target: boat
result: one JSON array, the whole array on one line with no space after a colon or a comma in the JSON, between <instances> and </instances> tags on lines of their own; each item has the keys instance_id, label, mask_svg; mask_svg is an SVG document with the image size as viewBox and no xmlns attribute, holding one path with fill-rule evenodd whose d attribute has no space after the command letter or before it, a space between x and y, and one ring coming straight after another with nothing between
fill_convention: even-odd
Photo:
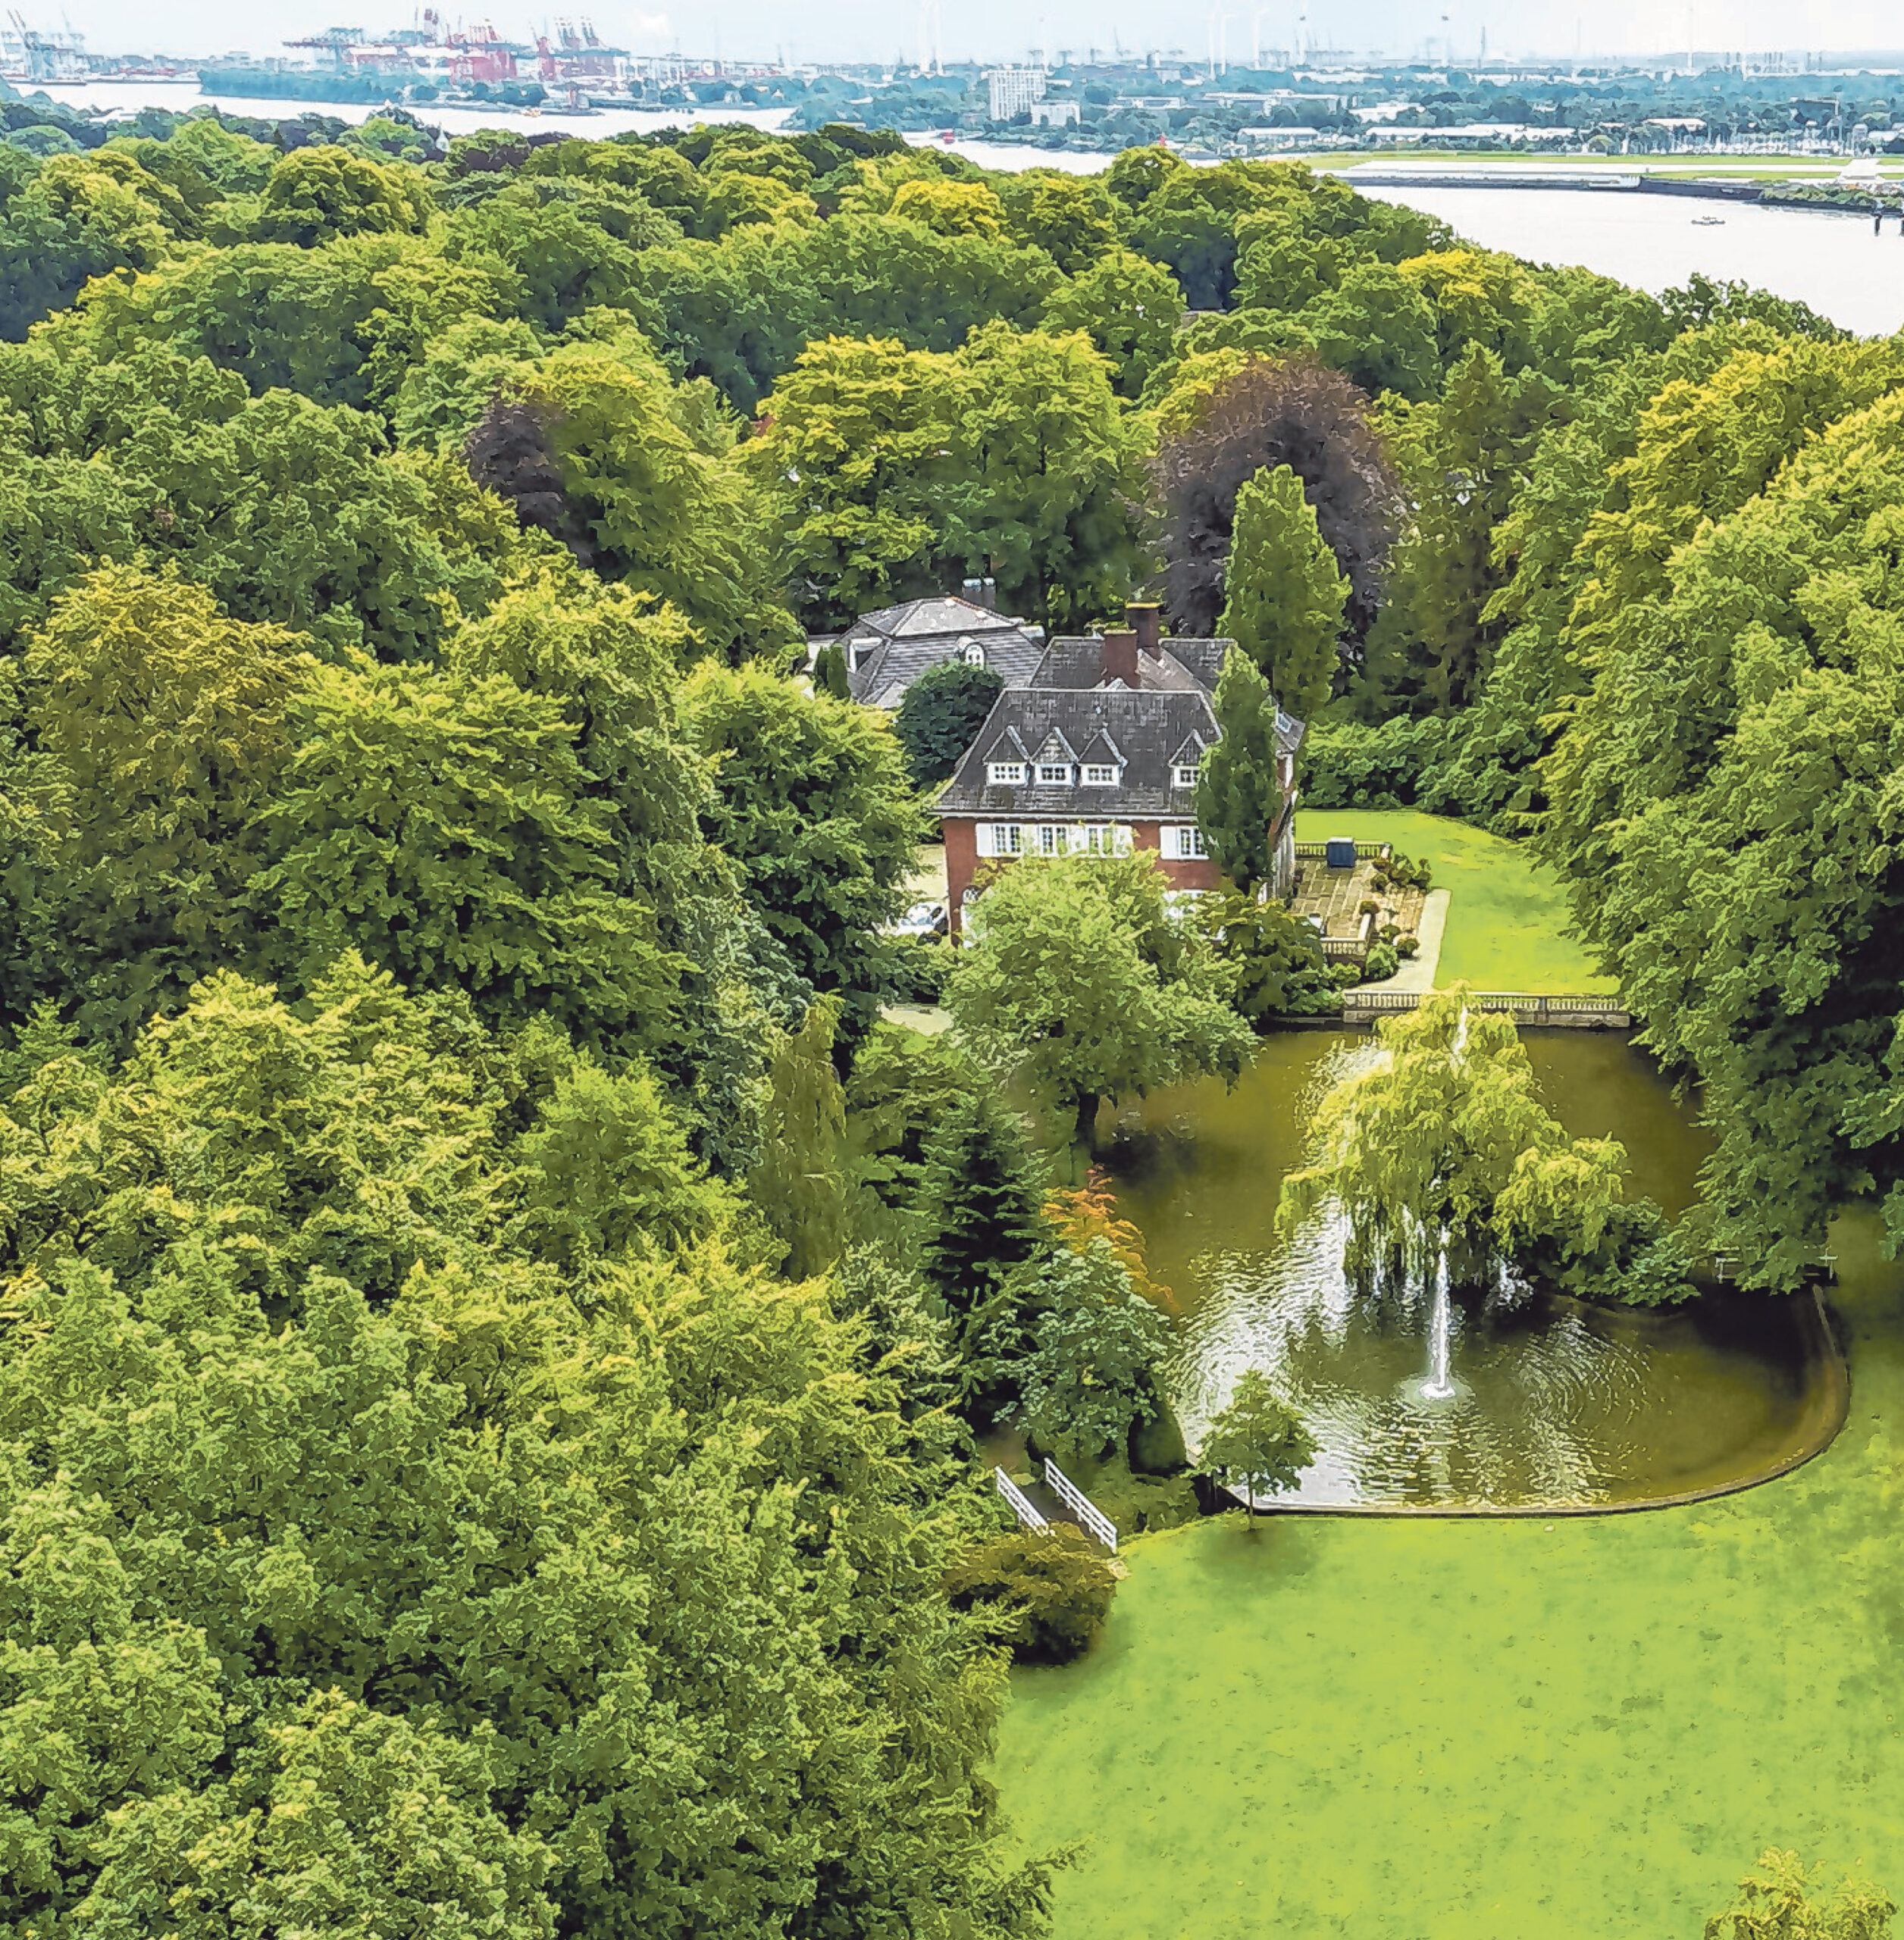
<instances>
[{"instance_id":1,"label":"boat","mask_svg":"<svg viewBox=\"0 0 1904 1940\"><path fill-rule=\"evenodd\" d=\"M1724 226L1724 218L1710 214L1702 214L1690 219L1693 226L1710 227Z\"/></svg>"}]
</instances>

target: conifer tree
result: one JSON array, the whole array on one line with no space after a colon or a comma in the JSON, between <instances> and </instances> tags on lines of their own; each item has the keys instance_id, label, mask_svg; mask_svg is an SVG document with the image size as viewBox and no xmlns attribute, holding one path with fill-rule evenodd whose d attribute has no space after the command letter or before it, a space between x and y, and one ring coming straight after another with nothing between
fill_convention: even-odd
<instances>
[{"instance_id":1,"label":"conifer tree","mask_svg":"<svg viewBox=\"0 0 1904 1940\"><path fill-rule=\"evenodd\" d=\"M1268 681L1239 647L1226 654L1213 704L1223 738L1204 753L1198 774L1195 799L1197 818L1210 854L1241 894L1248 896L1273 873L1269 832L1280 794L1276 769L1276 705Z\"/></svg>"},{"instance_id":2,"label":"conifer tree","mask_svg":"<svg viewBox=\"0 0 1904 1940\"><path fill-rule=\"evenodd\" d=\"M841 701L850 699L847 667L844 652L838 643L831 643L821 649L816 660L813 679L814 688Z\"/></svg>"},{"instance_id":3,"label":"conifer tree","mask_svg":"<svg viewBox=\"0 0 1904 1940\"><path fill-rule=\"evenodd\" d=\"M981 1088L950 1116L926 1150L927 1167L917 1212L922 1229L920 1266L928 1289L949 1313L962 1316L983 1306L1012 1269L1032 1257L1049 1238L1042 1212L1042 1182L1016 1116L991 1091Z\"/></svg>"},{"instance_id":4,"label":"conifer tree","mask_svg":"<svg viewBox=\"0 0 1904 1940\"><path fill-rule=\"evenodd\" d=\"M1267 678L1276 698L1289 713L1310 718L1329 697L1336 671L1349 587L1307 500L1301 479L1289 466L1261 469L1239 490L1225 584L1226 603L1218 621L1218 633L1235 639Z\"/></svg>"},{"instance_id":5,"label":"conifer tree","mask_svg":"<svg viewBox=\"0 0 1904 1940\"><path fill-rule=\"evenodd\" d=\"M840 1256L846 1238L845 1117L844 1095L831 1060L841 1004L836 997L819 997L812 1003L799 1029L781 1039L769 1065L770 1096L763 1117L763 1156L750 1181L750 1194L773 1231L788 1248L784 1270L790 1279L806 1279L827 1270Z\"/></svg>"}]
</instances>

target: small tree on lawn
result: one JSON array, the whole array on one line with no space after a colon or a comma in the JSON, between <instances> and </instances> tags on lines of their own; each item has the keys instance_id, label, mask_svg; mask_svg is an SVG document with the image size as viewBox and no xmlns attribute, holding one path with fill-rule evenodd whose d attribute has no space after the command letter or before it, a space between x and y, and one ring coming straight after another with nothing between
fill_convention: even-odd
<instances>
[{"instance_id":1,"label":"small tree on lawn","mask_svg":"<svg viewBox=\"0 0 1904 1940\"><path fill-rule=\"evenodd\" d=\"M914 787L922 789L946 780L977 735L1004 684L1002 676L993 668L951 659L929 668L909 687L894 721L894 732L907 753Z\"/></svg>"},{"instance_id":2,"label":"small tree on lawn","mask_svg":"<svg viewBox=\"0 0 1904 1940\"><path fill-rule=\"evenodd\" d=\"M1239 1379L1229 1403L1212 1422L1204 1440L1198 1472L1245 1495L1250 1523L1253 1531L1256 1496L1285 1492L1296 1488L1302 1470L1316 1458L1314 1441L1297 1416L1273 1395L1266 1378L1257 1369L1249 1369Z\"/></svg>"},{"instance_id":3,"label":"small tree on lawn","mask_svg":"<svg viewBox=\"0 0 1904 1940\"><path fill-rule=\"evenodd\" d=\"M1306 720L1329 698L1335 677L1349 587L1307 500L1302 480L1286 465L1258 471L1239 491L1218 632L1235 639L1267 677L1277 699L1289 712Z\"/></svg>"},{"instance_id":4,"label":"small tree on lawn","mask_svg":"<svg viewBox=\"0 0 1904 1940\"><path fill-rule=\"evenodd\" d=\"M1194 793L1197 818L1211 856L1241 894L1248 896L1272 875L1270 828L1280 802L1276 733L1276 705L1268 681L1239 649L1232 649L1225 657L1213 706L1222 738L1203 754Z\"/></svg>"},{"instance_id":5,"label":"small tree on lawn","mask_svg":"<svg viewBox=\"0 0 1904 1940\"><path fill-rule=\"evenodd\" d=\"M1028 858L1003 872L977 903L970 920L973 947L960 953L944 998L961 1040L979 1062L1004 1078L1018 1078L1070 1121L1075 1144L1088 1150L1100 1103L1213 1072L1234 1081L1253 1054L1252 1034L1230 1005L1235 975L1188 927L1172 922L1163 904L1164 878L1150 854L1118 857Z\"/></svg>"}]
</instances>

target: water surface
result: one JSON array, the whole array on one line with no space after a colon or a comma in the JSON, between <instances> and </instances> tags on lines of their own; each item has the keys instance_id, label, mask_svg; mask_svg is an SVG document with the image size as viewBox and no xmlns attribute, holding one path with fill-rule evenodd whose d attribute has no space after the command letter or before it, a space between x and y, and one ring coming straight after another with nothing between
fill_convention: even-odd
<instances>
[{"instance_id":1,"label":"water surface","mask_svg":"<svg viewBox=\"0 0 1904 1940\"><path fill-rule=\"evenodd\" d=\"M1713 1293L1682 1309L1652 1313L1574 1301L1494 1285L1454 1290L1449 1399L1426 1397L1430 1302L1420 1289L1390 1288L1373 1297L1351 1294L1342 1272L1340 1223L1321 1217L1282 1246L1273 1231L1279 1181L1302 1158L1311 1113L1323 1090L1373 1051L1367 1035L1318 1032L1270 1037L1253 1071L1232 1093L1211 1083L1160 1095L1123 1118L1110 1156L1124 1210L1145 1232L1153 1273L1170 1288L1182 1320L1168 1385L1192 1446L1245 1368L1258 1366L1309 1425L1320 1452L1291 1501L1309 1508L1609 1508L1712 1492L1779 1470L1827 1441L1842 1410L1838 1372L1812 1300ZM1614 1034L1546 1032L1526 1040L1549 1106L1574 1134L1618 1136L1629 1150L1632 1191L1682 1210L1710 1145L1646 1062Z\"/></svg>"}]
</instances>

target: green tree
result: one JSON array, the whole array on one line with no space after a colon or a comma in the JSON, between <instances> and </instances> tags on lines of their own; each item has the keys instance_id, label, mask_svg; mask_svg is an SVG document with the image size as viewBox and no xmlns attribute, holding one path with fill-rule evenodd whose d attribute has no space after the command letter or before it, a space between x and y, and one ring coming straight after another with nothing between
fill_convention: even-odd
<instances>
[{"instance_id":1,"label":"green tree","mask_svg":"<svg viewBox=\"0 0 1904 1940\"><path fill-rule=\"evenodd\" d=\"M797 974L814 989L843 999L842 1036L855 1042L869 1025L883 988L885 946L876 932L900 913L921 829L901 751L885 721L866 709L822 695L810 696L757 667L733 671L703 665L684 693L684 715L694 745L715 765L716 797L704 814L704 832L741 868L750 903Z\"/></svg>"},{"instance_id":2,"label":"green tree","mask_svg":"<svg viewBox=\"0 0 1904 1940\"><path fill-rule=\"evenodd\" d=\"M1847 1879L1826 1901L1816 1883L1820 1868L1808 1874L1795 1853L1773 1848L1761 1855L1756 1871L1740 1882L1736 1901L1730 1909L1706 1921L1704 1940L1885 1940L1897 1909L1886 1894Z\"/></svg>"},{"instance_id":3,"label":"green tree","mask_svg":"<svg viewBox=\"0 0 1904 1940\"><path fill-rule=\"evenodd\" d=\"M1327 966L1319 937L1310 925L1277 901L1230 895L1199 898L1194 917L1215 950L1234 967L1236 976L1235 1007L1260 1031L1286 1016L1333 1014L1340 1009L1340 994Z\"/></svg>"},{"instance_id":4,"label":"green tree","mask_svg":"<svg viewBox=\"0 0 1904 1940\"><path fill-rule=\"evenodd\" d=\"M1145 1093L1189 1078L1219 1072L1233 1081L1251 1056L1250 1031L1227 1001L1233 987L1228 970L1166 915L1163 876L1149 854L1117 858L1027 859L1003 871L970 912L973 947L961 952L944 998L957 1029L975 1059L1002 1078L1016 1079L1069 1121L1074 1145L1089 1150L1101 1102Z\"/></svg>"},{"instance_id":5,"label":"green tree","mask_svg":"<svg viewBox=\"0 0 1904 1940\"><path fill-rule=\"evenodd\" d=\"M1043 1205L1043 1181L1016 1114L986 1086L967 1084L947 1100L944 1116L925 1141L916 1208L921 1272L928 1291L946 1313L962 1319L993 1302L1010 1275L1049 1244Z\"/></svg>"},{"instance_id":6,"label":"green tree","mask_svg":"<svg viewBox=\"0 0 1904 1940\"><path fill-rule=\"evenodd\" d=\"M1368 642L1369 680L1389 695L1448 714L1464 710L1477 697L1489 674L1504 626L1490 603L1508 577L1510 562L1497 554L1496 537L1525 478L1526 465L1562 403L1551 383L1532 372L1510 380L1494 353L1475 346L1450 370L1440 402L1415 408L1396 440L1412 511L1390 560L1384 607Z\"/></svg>"},{"instance_id":7,"label":"green tree","mask_svg":"<svg viewBox=\"0 0 1904 1940\"><path fill-rule=\"evenodd\" d=\"M1004 684L997 668L954 659L929 668L909 686L894 719L894 734L907 752L914 786L923 790L947 778L984 724Z\"/></svg>"},{"instance_id":8,"label":"green tree","mask_svg":"<svg viewBox=\"0 0 1904 1940\"><path fill-rule=\"evenodd\" d=\"M1217 624L1220 634L1235 639L1267 677L1276 700L1298 718L1311 718L1329 697L1340 660L1339 645L1350 587L1320 533L1301 479L1286 465L1262 470L1239 489L1224 585L1225 602Z\"/></svg>"},{"instance_id":9,"label":"green tree","mask_svg":"<svg viewBox=\"0 0 1904 1940\"><path fill-rule=\"evenodd\" d=\"M814 686L816 692L822 693L835 700L847 701L851 699L845 655L838 643L835 642L820 649L814 667Z\"/></svg>"},{"instance_id":10,"label":"green tree","mask_svg":"<svg viewBox=\"0 0 1904 1940\"><path fill-rule=\"evenodd\" d=\"M835 998L816 998L797 1031L781 1034L768 1069L771 1095L764 1116L762 1156L749 1181L750 1194L784 1250L786 1271L793 1279L807 1279L824 1272L837 1262L847 1237L844 1099L831 1058L840 1006Z\"/></svg>"},{"instance_id":11,"label":"green tree","mask_svg":"<svg viewBox=\"0 0 1904 1940\"><path fill-rule=\"evenodd\" d=\"M1264 1374L1249 1367L1238 1378L1227 1403L1211 1422L1202 1440L1198 1471L1244 1496L1251 1532L1254 1532L1257 1496L1290 1491L1298 1486L1302 1471L1316 1460L1317 1444L1297 1415L1275 1397Z\"/></svg>"},{"instance_id":12,"label":"green tree","mask_svg":"<svg viewBox=\"0 0 1904 1940\"><path fill-rule=\"evenodd\" d=\"M314 146L293 150L273 166L260 196L255 227L260 240L286 242L308 249L337 236L369 233L419 233L424 228L431 204L421 173L381 164L336 147Z\"/></svg>"},{"instance_id":13,"label":"green tree","mask_svg":"<svg viewBox=\"0 0 1904 1940\"><path fill-rule=\"evenodd\" d=\"M1287 1236L1326 1203L1339 1203L1349 1225L1349 1270L1365 1281L1398 1268L1417 1286L1432 1281L1442 1261L1458 1275L1490 1258L1514 1258L1547 1243L1575 1257L1593 1255L1617 1222L1626 1162L1625 1149L1612 1139L1571 1139L1540 1102L1531 1065L1511 1020L1496 1013L1470 1010L1463 985L1377 1025L1385 1059L1328 1092L1317 1113L1315 1157L1284 1179L1277 1223Z\"/></svg>"},{"instance_id":14,"label":"green tree","mask_svg":"<svg viewBox=\"0 0 1904 1940\"><path fill-rule=\"evenodd\" d=\"M1089 262L1052 291L1040 313L1040 328L1050 333L1082 333L1108 361L1115 374L1115 386L1120 397L1132 401L1141 396L1153 375L1168 361L1185 311L1182 290L1167 269L1129 250L1114 248Z\"/></svg>"},{"instance_id":15,"label":"green tree","mask_svg":"<svg viewBox=\"0 0 1904 1940\"><path fill-rule=\"evenodd\" d=\"M305 987L340 951L352 947L408 982L463 989L492 1018L542 1009L585 1040L650 1045L668 1034L681 966L657 944L652 907L617 892L617 857L604 805L590 797L574 748L576 731L558 703L502 677L450 670L320 668L291 703L291 753L258 821L275 859L256 878L256 893L277 921L265 951L274 966Z\"/></svg>"},{"instance_id":16,"label":"green tree","mask_svg":"<svg viewBox=\"0 0 1904 1940\"><path fill-rule=\"evenodd\" d=\"M1032 1439L1072 1457L1090 1461L1110 1449L1122 1452L1132 1429L1156 1415L1158 1372L1169 1344L1169 1322L1140 1292L1110 1241L1099 1235L1042 1250L1009 1275L991 1303L974 1313L966 1332L967 1385L995 1416L1008 1396Z\"/></svg>"},{"instance_id":17,"label":"green tree","mask_svg":"<svg viewBox=\"0 0 1904 1940\"><path fill-rule=\"evenodd\" d=\"M1242 896L1249 896L1274 873L1270 832L1284 801L1282 775L1287 758L1279 752L1276 731L1278 709L1269 683L1239 646L1227 651L1214 697L1213 710L1222 738L1204 752L1198 770L1195 798L1197 820L1211 856Z\"/></svg>"}]
</instances>

